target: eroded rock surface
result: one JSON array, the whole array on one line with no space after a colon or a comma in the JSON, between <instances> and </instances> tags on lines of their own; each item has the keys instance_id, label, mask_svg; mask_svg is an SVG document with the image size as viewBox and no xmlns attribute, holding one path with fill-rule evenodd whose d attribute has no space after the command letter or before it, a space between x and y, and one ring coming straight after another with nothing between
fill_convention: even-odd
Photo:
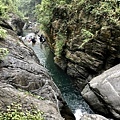
<instances>
[{"instance_id":1,"label":"eroded rock surface","mask_svg":"<svg viewBox=\"0 0 120 120\"><path fill-rule=\"evenodd\" d=\"M51 32L49 36L52 37L51 41L49 42L54 50L55 52L55 60L56 64L66 71L72 78L73 76L73 80L76 84L79 90L82 90L85 85L89 81L94 77L98 75L107 69L111 67L120 63L120 54L119 56L120 50L120 44L119 46L120 38L120 22L118 13L118 9L114 0L110 2L101 0L98 1L92 0L91 1L87 0L85 1L73 1L68 5L56 6L53 11L53 17L51 25Z\"/></svg>"},{"instance_id":2,"label":"eroded rock surface","mask_svg":"<svg viewBox=\"0 0 120 120\"><path fill-rule=\"evenodd\" d=\"M21 104L23 109L26 110L31 111L35 109L36 111L38 110L44 113L43 116L45 119L46 120L64 120L59 113L58 109L54 103L48 100L43 100L37 96L36 97L33 95L32 94L23 92L16 89L12 86L8 84L0 82L0 111L6 111L7 106L10 106L12 102L13 103L17 105L17 104Z\"/></svg>"},{"instance_id":3,"label":"eroded rock surface","mask_svg":"<svg viewBox=\"0 0 120 120\"><path fill-rule=\"evenodd\" d=\"M51 106L48 106L52 109L46 114L49 114L49 117L45 119L47 120L60 120L56 117L51 117L56 115L61 116L60 113L61 111L62 116L65 117L67 116L66 120L68 119L75 120L75 117L67 106L66 102L62 99L60 91L54 83L52 79L46 69L40 64L39 60L32 49L26 46L16 35L12 30L8 30L9 29L3 28L7 30L7 33L6 37L3 39L4 38L0 38L0 48L7 48L9 52L9 53L6 57L1 60L0 61L0 82L3 83L9 84L13 86L12 88L10 87L11 94L15 89L16 93L15 91L13 94L17 93L17 91L16 89L20 89L25 90L35 95L36 95L40 96L51 104ZM68 110L67 112L62 108L67 108ZM43 103L38 103L39 105L39 106ZM55 109L53 109L51 107L52 105ZM49 107L47 106L49 105L45 104L46 107ZM1 91L3 89L5 89L1 87ZM12 97L11 101L12 103L12 99L13 99ZM39 102L41 101L36 100ZM54 115L51 114L55 113L54 114ZM62 119L62 117L59 118ZM19 90L18 92L19 95ZM4 99L3 102L4 104Z\"/></svg>"},{"instance_id":4,"label":"eroded rock surface","mask_svg":"<svg viewBox=\"0 0 120 120\"><path fill-rule=\"evenodd\" d=\"M17 34L18 36L19 34L19 36L23 34L23 27L25 23L20 17L21 16L16 15L13 13L9 13L9 17L8 22L12 28Z\"/></svg>"}]
</instances>

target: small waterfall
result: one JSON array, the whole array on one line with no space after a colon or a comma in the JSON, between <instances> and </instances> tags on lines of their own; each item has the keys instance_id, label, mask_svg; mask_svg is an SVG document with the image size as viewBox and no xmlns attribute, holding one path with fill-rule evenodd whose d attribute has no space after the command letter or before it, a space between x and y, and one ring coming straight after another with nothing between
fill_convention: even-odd
<instances>
[{"instance_id":1,"label":"small waterfall","mask_svg":"<svg viewBox=\"0 0 120 120\"><path fill-rule=\"evenodd\" d=\"M76 109L74 114L76 119L76 120L80 120L80 119L83 114L81 110L82 109Z\"/></svg>"}]
</instances>

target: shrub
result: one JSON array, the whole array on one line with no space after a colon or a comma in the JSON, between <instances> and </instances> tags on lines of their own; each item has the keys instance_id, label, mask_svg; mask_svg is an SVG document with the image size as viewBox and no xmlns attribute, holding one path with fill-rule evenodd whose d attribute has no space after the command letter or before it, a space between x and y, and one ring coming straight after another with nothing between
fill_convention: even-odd
<instances>
[{"instance_id":1,"label":"shrub","mask_svg":"<svg viewBox=\"0 0 120 120\"><path fill-rule=\"evenodd\" d=\"M7 48L0 48L0 60L4 59L5 57L6 56L7 56L9 52Z\"/></svg>"},{"instance_id":2,"label":"shrub","mask_svg":"<svg viewBox=\"0 0 120 120\"><path fill-rule=\"evenodd\" d=\"M91 40L91 39L93 36L93 34L89 31L85 29L81 29L81 34L83 41L83 42L80 46L79 48L82 48L85 44L86 43Z\"/></svg>"},{"instance_id":3,"label":"shrub","mask_svg":"<svg viewBox=\"0 0 120 120\"><path fill-rule=\"evenodd\" d=\"M56 40L55 47L55 54L57 57L61 56L62 51L63 49L64 44L65 46L65 39L64 41L65 37L61 34L58 34L58 39Z\"/></svg>"},{"instance_id":4,"label":"shrub","mask_svg":"<svg viewBox=\"0 0 120 120\"><path fill-rule=\"evenodd\" d=\"M8 7L4 5L4 3L0 0L0 17L2 18L6 18L7 14L7 11Z\"/></svg>"},{"instance_id":5,"label":"shrub","mask_svg":"<svg viewBox=\"0 0 120 120\"><path fill-rule=\"evenodd\" d=\"M6 30L4 30L4 29L0 27L0 36L1 38L5 38L6 34Z\"/></svg>"},{"instance_id":6,"label":"shrub","mask_svg":"<svg viewBox=\"0 0 120 120\"><path fill-rule=\"evenodd\" d=\"M22 105L13 103L12 105L11 103L10 107L9 105L6 112L0 112L0 120L44 120L42 116L43 113L39 111L32 110L32 112L26 111L28 110L24 111L22 108Z\"/></svg>"}]
</instances>

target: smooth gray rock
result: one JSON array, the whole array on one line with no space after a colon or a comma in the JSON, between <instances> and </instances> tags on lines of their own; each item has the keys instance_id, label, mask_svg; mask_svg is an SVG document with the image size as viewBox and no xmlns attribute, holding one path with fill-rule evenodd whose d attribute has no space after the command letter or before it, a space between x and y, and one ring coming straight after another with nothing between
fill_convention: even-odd
<instances>
[{"instance_id":1,"label":"smooth gray rock","mask_svg":"<svg viewBox=\"0 0 120 120\"><path fill-rule=\"evenodd\" d=\"M120 119L120 64L106 71L100 75L92 79L87 86L83 89L82 94L83 96L86 100L92 107L96 112L103 114L107 116L111 116L116 119Z\"/></svg>"},{"instance_id":2,"label":"smooth gray rock","mask_svg":"<svg viewBox=\"0 0 120 120\"><path fill-rule=\"evenodd\" d=\"M85 114L79 119L82 120L108 120L108 119L100 115L94 114Z\"/></svg>"}]
</instances>

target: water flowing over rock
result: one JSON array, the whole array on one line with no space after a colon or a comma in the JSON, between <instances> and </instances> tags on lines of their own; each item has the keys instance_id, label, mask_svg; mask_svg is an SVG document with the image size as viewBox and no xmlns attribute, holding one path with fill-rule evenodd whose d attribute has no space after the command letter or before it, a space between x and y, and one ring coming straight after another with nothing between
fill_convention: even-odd
<instances>
[{"instance_id":1,"label":"water flowing over rock","mask_svg":"<svg viewBox=\"0 0 120 120\"><path fill-rule=\"evenodd\" d=\"M109 117L111 116L112 117L115 119L120 119L120 86L119 88L120 84L120 64L106 71L100 75L92 79L87 86L83 89L82 94L83 96L89 104L90 105L91 105L94 110L99 113Z\"/></svg>"},{"instance_id":2,"label":"water flowing over rock","mask_svg":"<svg viewBox=\"0 0 120 120\"><path fill-rule=\"evenodd\" d=\"M1 60L0 61L0 83L1 81L0 91L1 95L3 92L3 97L1 102L0 103L2 108L6 108L7 105L10 105L11 102L15 102L18 101L18 95L19 93L21 102L28 101L28 105L30 101L31 102L36 105L37 105L38 109L43 110L44 113L45 111L46 120L63 120L63 119L60 114L61 111L62 116L66 118L66 120L68 119L75 120L75 117L67 106L66 102L62 99L60 90L57 87L50 76L49 75L48 71L40 64L39 60L32 49L25 45L16 35L12 30L8 30L9 29L3 28L7 30L7 35L4 39L0 37L0 48L7 48L9 52L9 53L6 57ZM29 92L34 95L36 95L41 97L46 101L42 101L34 98L30 96L26 96L22 91L22 93L17 89L21 89ZM39 108L43 105L44 104L43 108ZM23 96L27 97L23 99ZM48 107L50 108L45 108L45 106ZM10 98L10 100L8 99L6 98Z\"/></svg>"}]
</instances>

